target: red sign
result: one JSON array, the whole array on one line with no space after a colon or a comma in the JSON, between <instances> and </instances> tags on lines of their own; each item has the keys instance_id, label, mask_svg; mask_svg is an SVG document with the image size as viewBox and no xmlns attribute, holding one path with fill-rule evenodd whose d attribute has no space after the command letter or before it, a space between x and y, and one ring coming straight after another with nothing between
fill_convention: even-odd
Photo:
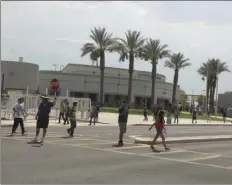
<instances>
[{"instance_id":1,"label":"red sign","mask_svg":"<svg viewBox=\"0 0 232 185\"><path fill-rule=\"evenodd\" d=\"M59 81L56 79L52 79L50 82L50 86L53 91L56 91L59 87Z\"/></svg>"}]
</instances>

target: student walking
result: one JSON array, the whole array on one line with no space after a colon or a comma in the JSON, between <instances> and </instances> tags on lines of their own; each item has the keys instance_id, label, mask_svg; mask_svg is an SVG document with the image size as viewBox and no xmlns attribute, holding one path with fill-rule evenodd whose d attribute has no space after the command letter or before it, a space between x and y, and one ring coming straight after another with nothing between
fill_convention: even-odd
<instances>
[{"instance_id":1,"label":"student walking","mask_svg":"<svg viewBox=\"0 0 232 185\"><path fill-rule=\"evenodd\" d=\"M73 138L74 131L76 127L76 116L77 106L77 102L73 102L73 105L71 109L70 110L69 116L70 118L70 125L71 125L69 129L67 129L67 131L71 138L72 136Z\"/></svg>"},{"instance_id":2,"label":"student walking","mask_svg":"<svg viewBox=\"0 0 232 185\"><path fill-rule=\"evenodd\" d=\"M64 125L66 125L66 122L68 126L69 122L69 114L70 110L69 103L68 101L66 102L65 103L65 111L64 115L65 113L65 118Z\"/></svg>"},{"instance_id":3,"label":"student walking","mask_svg":"<svg viewBox=\"0 0 232 185\"><path fill-rule=\"evenodd\" d=\"M41 96L42 100L42 101L39 106L37 116L36 133L36 137L30 141L28 142L31 143L38 143L38 137L40 133L40 130L42 127L43 131L43 135L41 140L40 143L43 143L47 132L47 130L49 123L49 115L51 111L51 108L55 105L56 101L56 97L55 96L54 102L50 102L48 97L44 96Z\"/></svg>"},{"instance_id":4,"label":"student walking","mask_svg":"<svg viewBox=\"0 0 232 185\"><path fill-rule=\"evenodd\" d=\"M223 109L222 113L224 124L226 121L226 119L227 115L225 110Z\"/></svg>"},{"instance_id":5,"label":"student walking","mask_svg":"<svg viewBox=\"0 0 232 185\"><path fill-rule=\"evenodd\" d=\"M177 106L174 111L174 123L177 123L178 125L179 121L179 110Z\"/></svg>"},{"instance_id":6,"label":"student walking","mask_svg":"<svg viewBox=\"0 0 232 185\"><path fill-rule=\"evenodd\" d=\"M207 123L210 123L211 121L211 114L210 110L208 110L207 115Z\"/></svg>"},{"instance_id":7,"label":"student walking","mask_svg":"<svg viewBox=\"0 0 232 185\"><path fill-rule=\"evenodd\" d=\"M90 119L89 126L93 125L92 124L92 119L93 121L94 126L97 120L97 111L98 113L97 108L96 106L92 106L92 109L90 113Z\"/></svg>"},{"instance_id":8,"label":"student walking","mask_svg":"<svg viewBox=\"0 0 232 185\"><path fill-rule=\"evenodd\" d=\"M63 100L60 104L60 108L59 117L59 124L61 121L61 117L65 123L65 118L64 113L65 115L65 103Z\"/></svg>"},{"instance_id":9,"label":"student walking","mask_svg":"<svg viewBox=\"0 0 232 185\"><path fill-rule=\"evenodd\" d=\"M146 106L144 106L144 112L143 110L144 120L142 121L148 121L147 110Z\"/></svg>"},{"instance_id":10,"label":"student walking","mask_svg":"<svg viewBox=\"0 0 232 185\"><path fill-rule=\"evenodd\" d=\"M24 135L27 131L26 129L25 131L24 123L25 117L26 119L27 114L24 107L24 100L23 98L19 98L17 103L14 105L13 110L14 123L13 123L11 136L13 136L14 133L16 133L16 131L20 123L21 130L21 134Z\"/></svg>"},{"instance_id":11,"label":"student walking","mask_svg":"<svg viewBox=\"0 0 232 185\"><path fill-rule=\"evenodd\" d=\"M196 124L197 122L197 113L196 109L193 109L192 116L192 123L194 123L194 120Z\"/></svg>"},{"instance_id":12,"label":"student walking","mask_svg":"<svg viewBox=\"0 0 232 185\"><path fill-rule=\"evenodd\" d=\"M165 122L164 117L164 111L159 111L158 117L156 121L156 122L153 123L149 129L150 131L155 125L156 130L156 134L150 146L153 151L155 150L154 145L155 145L157 140L159 137L160 136L162 140L163 145L166 151L167 151L171 149L167 147L165 139L164 132L163 132L165 128L164 125Z\"/></svg>"},{"instance_id":13,"label":"student walking","mask_svg":"<svg viewBox=\"0 0 232 185\"><path fill-rule=\"evenodd\" d=\"M124 145L123 141L123 137L127 130L128 113L128 107L125 100L124 102L123 100L122 105L119 109L118 111L119 115L118 116L119 132L119 139L117 147L118 146L122 146Z\"/></svg>"}]
</instances>

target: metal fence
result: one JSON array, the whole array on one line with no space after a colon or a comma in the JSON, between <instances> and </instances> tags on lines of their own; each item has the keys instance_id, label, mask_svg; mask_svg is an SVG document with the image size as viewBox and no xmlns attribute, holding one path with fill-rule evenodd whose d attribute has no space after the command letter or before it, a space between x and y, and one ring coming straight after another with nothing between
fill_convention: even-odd
<instances>
[{"instance_id":1,"label":"metal fence","mask_svg":"<svg viewBox=\"0 0 232 185\"><path fill-rule=\"evenodd\" d=\"M12 107L17 103L18 99L23 97L25 101L24 100L24 105L26 110L28 114L29 115L27 119L34 119L37 113L39 104L40 104L41 100L40 96L38 95L34 95L26 94L28 95L16 93L13 93L9 95L7 94L3 94L1 98L1 118L12 119L13 112ZM56 103L52 109L50 115L51 119L58 119L59 117L59 113L60 105L63 100L67 100L69 102L69 106L71 106L74 101L77 102L77 119L83 120L87 120L89 116L89 111L91 108L91 99L87 98L82 98L62 97L58 97L57 96ZM54 98L52 97L48 97L52 99Z\"/></svg>"}]
</instances>

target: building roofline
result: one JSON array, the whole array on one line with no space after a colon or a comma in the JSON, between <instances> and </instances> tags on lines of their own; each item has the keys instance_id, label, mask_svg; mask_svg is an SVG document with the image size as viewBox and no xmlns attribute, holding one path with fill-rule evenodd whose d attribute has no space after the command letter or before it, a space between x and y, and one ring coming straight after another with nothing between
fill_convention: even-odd
<instances>
[{"instance_id":1,"label":"building roofline","mask_svg":"<svg viewBox=\"0 0 232 185\"><path fill-rule=\"evenodd\" d=\"M34 63L24 62L25 61L21 62L12 60L1 60L1 62L12 63L22 64L26 64L35 65L39 67L39 65Z\"/></svg>"},{"instance_id":2,"label":"building roofline","mask_svg":"<svg viewBox=\"0 0 232 185\"><path fill-rule=\"evenodd\" d=\"M85 64L77 64L79 63L76 64L72 63L68 63L61 71L63 71L66 67L70 65L73 66L79 66L77 65L82 66L88 67L91 68L96 67L98 66L94 66ZM108 69L112 69L119 70L127 71L129 70L124 68L112 67L107 66L104 68ZM133 70L139 72L152 73L148 71L147 71ZM158 73L156 74L158 75L166 78L166 76Z\"/></svg>"}]
</instances>

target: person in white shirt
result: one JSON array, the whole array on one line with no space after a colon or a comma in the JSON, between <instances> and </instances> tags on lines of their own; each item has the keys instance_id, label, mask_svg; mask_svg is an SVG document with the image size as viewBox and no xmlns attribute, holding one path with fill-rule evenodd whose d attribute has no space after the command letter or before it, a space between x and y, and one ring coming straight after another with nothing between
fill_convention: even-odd
<instances>
[{"instance_id":1,"label":"person in white shirt","mask_svg":"<svg viewBox=\"0 0 232 185\"><path fill-rule=\"evenodd\" d=\"M19 98L17 103L14 105L13 110L14 123L12 127L12 131L11 135L13 136L14 133L16 133L16 131L20 123L21 131L22 135L25 135L26 131L27 132L24 127L24 120L27 115L27 114L24 107L24 100L23 98Z\"/></svg>"}]
</instances>

